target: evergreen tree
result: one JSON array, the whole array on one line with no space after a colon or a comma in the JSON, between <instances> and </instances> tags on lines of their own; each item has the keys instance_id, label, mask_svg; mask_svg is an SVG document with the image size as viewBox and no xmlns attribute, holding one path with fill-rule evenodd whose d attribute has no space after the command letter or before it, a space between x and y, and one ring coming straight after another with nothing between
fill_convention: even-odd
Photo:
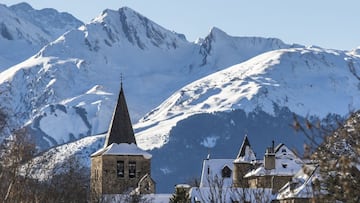
<instances>
[{"instance_id":1,"label":"evergreen tree","mask_svg":"<svg viewBox=\"0 0 360 203\"><path fill-rule=\"evenodd\" d=\"M190 199L188 189L187 187L183 187L177 186L175 190L175 192L170 199L170 203L190 203Z\"/></svg>"}]
</instances>

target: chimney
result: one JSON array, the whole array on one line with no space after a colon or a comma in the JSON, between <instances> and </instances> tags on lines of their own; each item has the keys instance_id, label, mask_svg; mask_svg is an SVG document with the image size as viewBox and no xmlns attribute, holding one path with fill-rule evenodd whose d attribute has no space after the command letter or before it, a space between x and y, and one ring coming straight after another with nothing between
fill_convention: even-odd
<instances>
[{"instance_id":1,"label":"chimney","mask_svg":"<svg viewBox=\"0 0 360 203\"><path fill-rule=\"evenodd\" d=\"M274 141L272 141L272 146L267 148L265 153L264 160L264 167L266 170L270 170L275 169L275 156Z\"/></svg>"}]
</instances>

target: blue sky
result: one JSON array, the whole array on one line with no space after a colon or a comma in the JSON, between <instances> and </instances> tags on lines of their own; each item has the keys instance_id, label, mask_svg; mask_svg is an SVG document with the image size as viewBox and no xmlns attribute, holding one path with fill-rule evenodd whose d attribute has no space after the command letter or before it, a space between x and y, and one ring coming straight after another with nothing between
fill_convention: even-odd
<instances>
[{"instance_id":1,"label":"blue sky","mask_svg":"<svg viewBox=\"0 0 360 203\"><path fill-rule=\"evenodd\" d=\"M335 1L327 0L303 0L299 1L291 0L221 0L129 0L24 0L37 9L50 7L61 11L65 11L70 13L84 22L88 22L93 18L100 14L106 8L116 10L121 7L126 6L131 8L166 28L186 35L188 41L193 41L199 37L205 37L209 31L211 27L218 27L230 35L237 36L250 36L273 37L279 38L288 43L297 43L305 45L315 45L327 48L341 49L350 50L360 46L360 0L354 0ZM23 1L12 0L0 0L0 2L8 6Z\"/></svg>"}]
</instances>

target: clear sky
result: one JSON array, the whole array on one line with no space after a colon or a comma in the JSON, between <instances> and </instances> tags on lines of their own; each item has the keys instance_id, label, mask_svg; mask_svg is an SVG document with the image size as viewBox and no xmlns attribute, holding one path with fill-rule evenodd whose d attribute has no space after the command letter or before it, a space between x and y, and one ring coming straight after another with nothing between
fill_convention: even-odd
<instances>
[{"instance_id":1,"label":"clear sky","mask_svg":"<svg viewBox=\"0 0 360 203\"><path fill-rule=\"evenodd\" d=\"M235 36L250 36L273 37L279 38L287 43L297 43L305 45L315 45L327 48L341 49L350 50L360 46L360 0L345 0L341 1L335 0L267 0L70 0L0 0L0 2L9 6L13 4L25 1L37 9L48 8L54 8L60 11L67 11L86 23L97 16L106 8L116 10L121 7L126 6L131 8L166 28L186 35L188 41L193 41L200 37L205 37L208 33L211 27L218 27L230 35Z\"/></svg>"}]
</instances>

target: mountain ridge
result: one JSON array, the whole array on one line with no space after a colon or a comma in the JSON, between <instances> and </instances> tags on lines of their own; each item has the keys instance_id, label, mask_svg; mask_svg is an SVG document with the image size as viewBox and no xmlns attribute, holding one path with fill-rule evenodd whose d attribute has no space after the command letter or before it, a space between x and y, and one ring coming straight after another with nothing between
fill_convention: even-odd
<instances>
[{"instance_id":1,"label":"mountain ridge","mask_svg":"<svg viewBox=\"0 0 360 203\"><path fill-rule=\"evenodd\" d=\"M67 32L54 41L43 47L37 54L25 61L5 71L0 74L1 81L0 88L8 96L3 104L10 115L22 115L11 122L18 126L26 124L41 145L40 148L44 149L56 145L106 131L111 117L112 107L115 103L119 83L120 73L124 75L124 90L133 93L128 96L129 109L133 119L137 120L157 105L175 90L192 81L222 69L224 64L233 64L241 62L252 54L257 55L259 50L268 51L279 47L272 47L273 39L264 38L257 43L245 43L252 38L231 37L222 32L221 37L226 35L225 40L212 41L212 47L217 48L221 52L211 52L205 65L203 62L204 54L199 52L202 48L200 44L188 42L183 35L167 30L129 8L123 8L116 11L107 9L91 22L76 29ZM231 53L235 50L236 54L224 59L217 54L226 52ZM291 45L283 44L278 39L280 48L292 47ZM248 47L258 51L250 53L241 47ZM63 129L57 122L69 125L68 129ZM219 35L213 32L212 37Z\"/></svg>"},{"instance_id":2,"label":"mountain ridge","mask_svg":"<svg viewBox=\"0 0 360 203\"><path fill-rule=\"evenodd\" d=\"M153 155L153 169L154 177L159 183L159 191L171 191L175 183L184 182L197 175L202 160L211 149L212 156L225 157L236 156L243 134L248 133L250 140L258 154L273 140L278 140L298 149L305 140L288 127L295 113L300 117L312 116L321 118L334 116L331 111L343 115L346 111L359 108L358 75L360 64L358 48L348 52L293 44L286 44L277 38L239 37L230 36L217 28L212 28L204 39L189 43L185 36L166 29L128 7L117 10L107 9L91 22L69 31L44 46L35 55L0 73L0 89L3 109L10 117L10 127L14 129L25 126L41 151L45 151L50 148L50 155L54 148L59 150L48 158L55 165L65 157L75 154L79 155L85 166L89 166L89 154L102 146L101 142L108 128L120 86L120 74L124 75L124 88L131 116L134 120L141 119L134 126L136 137L140 147L150 150ZM316 113L312 113L311 109L320 110Z\"/></svg>"},{"instance_id":3,"label":"mountain ridge","mask_svg":"<svg viewBox=\"0 0 360 203\"><path fill-rule=\"evenodd\" d=\"M142 118L135 128L144 129L137 133L138 137L147 139L153 135L159 135L168 136L171 129L181 120L196 114L218 112L226 112L238 109L250 112L260 109L274 116L274 104L287 108L294 113L303 117L310 116L316 116L321 119L332 113L343 115L360 108L360 102L357 98L359 81L358 76L353 74L359 71L359 57L350 58L346 52L314 48L292 48L272 51L262 54L242 63L212 74L186 86L176 92L160 105ZM153 127L160 122L162 127ZM285 77L291 77L290 81ZM296 89L296 94L292 93ZM340 102L338 98L343 98Z\"/></svg>"},{"instance_id":4,"label":"mountain ridge","mask_svg":"<svg viewBox=\"0 0 360 203\"><path fill-rule=\"evenodd\" d=\"M42 47L54 40L62 34L70 29L73 29L83 24L83 23L68 13L60 13L53 9L34 10L28 3L21 3L8 7L4 4L0 4L1 13L0 26L0 49L0 72L10 67L19 63L35 54Z\"/></svg>"}]
</instances>

